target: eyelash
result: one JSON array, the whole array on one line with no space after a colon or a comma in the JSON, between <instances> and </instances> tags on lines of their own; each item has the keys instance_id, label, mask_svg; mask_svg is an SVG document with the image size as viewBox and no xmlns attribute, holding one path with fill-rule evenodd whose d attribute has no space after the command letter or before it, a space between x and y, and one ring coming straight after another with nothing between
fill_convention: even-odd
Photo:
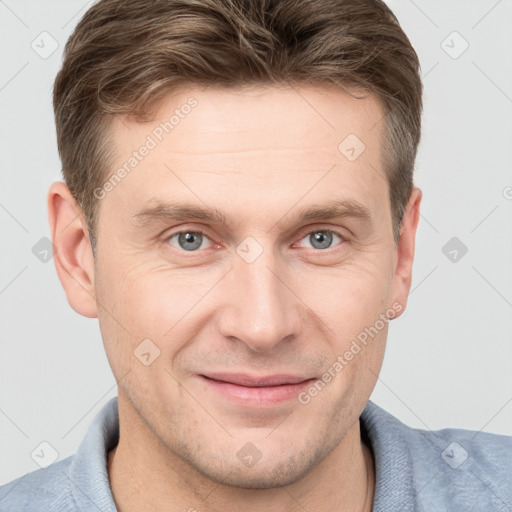
<instances>
[{"instance_id":1,"label":"eyelash","mask_svg":"<svg viewBox=\"0 0 512 512\"><path fill-rule=\"evenodd\" d=\"M164 241L169 242L169 240L177 235L188 233L199 234L205 237L209 238L208 234L204 231L200 229L188 229L175 232L170 234L165 237ZM344 242L346 242L346 237L337 231L330 229L326 229L318 228L307 232L298 239L301 240L307 236L318 232L329 233L335 235L340 238ZM327 253L331 251L337 247L335 246L324 249L311 249L318 252L323 252ZM192 253L197 252L201 252L201 250L190 251L186 251L182 249L174 248L182 252L187 252ZM341 241L337 244L340 245Z\"/></svg>"}]
</instances>

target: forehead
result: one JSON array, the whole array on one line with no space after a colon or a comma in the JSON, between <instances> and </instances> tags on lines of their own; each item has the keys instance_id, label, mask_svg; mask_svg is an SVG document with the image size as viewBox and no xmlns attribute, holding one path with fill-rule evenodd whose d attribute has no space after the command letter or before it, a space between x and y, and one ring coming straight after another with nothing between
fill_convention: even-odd
<instances>
[{"instance_id":1,"label":"forehead","mask_svg":"<svg viewBox=\"0 0 512 512\"><path fill-rule=\"evenodd\" d=\"M371 150L375 142L379 142L382 113L380 102L373 95L367 94L363 97L355 98L340 89L330 86L318 87L254 86L241 89L193 88L181 89L169 95L159 102L152 121L140 123L126 117L115 117L111 128L118 150L125 151L140 144L149 134L159 146L164 146L175 153L199 155L216 153L220 155L224 153L290 150L306 152L311 149L323 149L331 159L338 156L338 144L350 134L354 134Z\"/></svg>"},{"instance_id":2,"label":"forehead","mask_svg":"<svg viewBox=\"0 0 512 512\"><path fill-rule=\"evenodd\" d=\"M371 209L376 200L375 194L386 186L381 160L382 108L375 96L357 94L359 99L332 87L254 87L241 89L189 88L174 92L160 102L152 119L144 124L125 117L115 117L110 129L113 137L116 165L109 175L124 167L123 177L109 194L109 200L118 200L130 211L166 198L170 201L178 199L229 207L237 204L257 210L266 201L289 206L305 197L304 207L308 202L319 204L326 194L332 199L357 199Z\"/></svg>"}]
</instances>

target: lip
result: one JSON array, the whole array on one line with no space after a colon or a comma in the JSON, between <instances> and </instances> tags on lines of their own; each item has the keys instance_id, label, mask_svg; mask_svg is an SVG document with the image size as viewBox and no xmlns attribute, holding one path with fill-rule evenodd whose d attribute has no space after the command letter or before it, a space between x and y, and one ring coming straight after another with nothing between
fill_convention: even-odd
<instances>
[{"instance_id":1,"label":"lip","mask_svg":"<svg viewBox=\"0 0 512 512\"><path fill-rule=\"evenodd\" d=\"M263 376L252 376L240 373L209 373L201 375L204 377L215 380L247 387L263 387L276 386L290 384L296 384L308 380L308 377L288 374L278 374Z\"/></svg>"},{"instance_id":2,"label":"lip","mask_svg":"<svg viewBox=\"0 0 512 512\"><path fill-rule=\"evenodd\" d=\"M244 407L274 407L298 396L300 392L316 379L297 375L281 374L262 376L254 376L238 373L210 373L198 375L209 390Z\"/></svg>"}]
</instances>

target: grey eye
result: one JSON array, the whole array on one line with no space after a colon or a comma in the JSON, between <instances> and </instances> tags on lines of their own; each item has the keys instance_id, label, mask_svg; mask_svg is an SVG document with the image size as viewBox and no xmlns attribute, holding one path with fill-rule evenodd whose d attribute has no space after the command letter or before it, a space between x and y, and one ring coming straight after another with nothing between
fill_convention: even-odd
<instances>
[{"instance_id":1,"label":"grey eye","mask_svg":"<svg viewBox=\"0 0 512 512\"><path fill-rule=\"evenodd\" d=\"M302 239L310 242L312 248L317 249L323 249L330 248L334 237L337 237L342 242L342 238L334 232L329 230L318 230L310 233Z\"/></svg>"},{"instance_id":2,"label":"grey eye","mask_svg":"<svg viewBox=\"0 0 512 512\"><path fill-rule=\"evenodd\" d=\"M177 233L169 237L169 241L171 244L179 249L182 249L186 251L194 251L200 248L207 239L207 237L200 232L188 231ZM177 245L171 242L172 240L177 237Z\"/></svg>"}]
</instances>

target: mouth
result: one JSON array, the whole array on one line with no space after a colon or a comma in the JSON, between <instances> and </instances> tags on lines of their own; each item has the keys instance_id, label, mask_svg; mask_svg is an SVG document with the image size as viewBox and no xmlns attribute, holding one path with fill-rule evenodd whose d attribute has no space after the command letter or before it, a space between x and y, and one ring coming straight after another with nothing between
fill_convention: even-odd
<instances>
[{"instance_id":1,"label":"mouth","mask_svg":"<svg viewBox=\"0 0 512 512\"><path fill-rule=\"evenodd\" d=\"M300 392L317 379L303 376L279 374L263 376L251 376L246 374L210 373L198 376L206 386L207 390L212 392L243 407L273 407L297 397Z\"/></svg>"}]
</instances>

